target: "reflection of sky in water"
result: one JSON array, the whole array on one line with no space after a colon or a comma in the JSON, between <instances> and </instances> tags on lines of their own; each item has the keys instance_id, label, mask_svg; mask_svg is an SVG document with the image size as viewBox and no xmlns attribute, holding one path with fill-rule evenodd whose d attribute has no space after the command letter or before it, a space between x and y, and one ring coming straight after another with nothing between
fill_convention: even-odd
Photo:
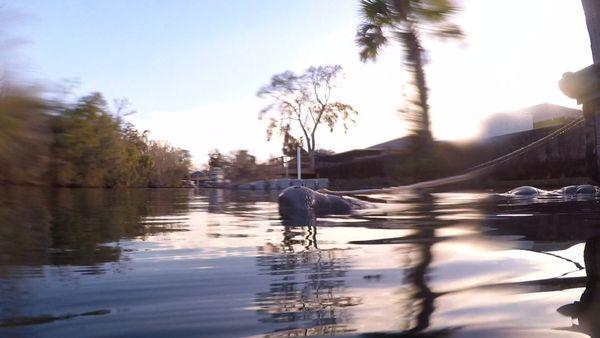
<instances>
[{"instance_id":1,"label":"reflection of sky in water","mask_svg":"<svg viewBox=\"0 0 600 338\"><path fill-rule=\"evenodd\" d=\"M5 193L0 216L0 291L2 298L0 336L36 335L42 337L68 337L113 335L132 336L285 336L429 331L439 333L451 330L458 336L501 336L519 332L524 336L569 334L556 328L571 327L572 319L557 312L558 307L578 300L586 284L583 255L585 240L595 235L599 217L590 203L504 205L482 193L449 193L419 196L377 196L389 203L348 216L331 216L319 220L316 226L283 227L277 215L276 194L214 190L145 190L118 192L105 190L42 192L32 188Z\"/></svg>"}]
</instances>

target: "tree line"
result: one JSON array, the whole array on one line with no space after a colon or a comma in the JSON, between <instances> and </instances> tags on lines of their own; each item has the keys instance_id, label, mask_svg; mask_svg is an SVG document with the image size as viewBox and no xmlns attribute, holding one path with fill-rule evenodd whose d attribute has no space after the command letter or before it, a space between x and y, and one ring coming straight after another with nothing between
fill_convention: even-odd
<instances>
[{"instance_id":1,"label":"tree line","mask_svg":"<svg viewBox=\"0 0 600 338\"><path fill-rule=\"evenodd\" d=\"M94 93L81 97L72 103L50 100L30 89L5 86L0 89L0 184L43 185L65 187L172 187L181 186L181 181L188 176L191 165L191 157L188 151L174 147L165 142L148 140L148 131L141 132L122 118L122 105L114 112L100 93Z\"/></svg>"},{"instance_id":2,"label":"tree line","mask_svg":"<svg viewBox=\"0 0 600 338\"><path fill-rule=\"evenodd\" d=\"M256 157L245 150L238 150L232 151L227 154L223 154L217 149L213 149L208 154L208 167L213 168L217 167L222 169L225 178L233 182L242 182L274 178L279 176L281 172L281 167L269 162L275 161L275 158L265 163L261 163L257 162Z\"/></svg>"}]
</instances>

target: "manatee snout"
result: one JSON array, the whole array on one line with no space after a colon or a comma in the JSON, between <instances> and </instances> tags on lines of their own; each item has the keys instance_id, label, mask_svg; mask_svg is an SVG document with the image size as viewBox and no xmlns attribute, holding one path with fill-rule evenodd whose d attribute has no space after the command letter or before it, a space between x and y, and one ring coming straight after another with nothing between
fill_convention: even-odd
<instances>
[{"instance_id":1,"label":"manatee snout","mask_svg":"<svg viewBox=\"0 0 600 338\"><path fill-rule=\"evenodd\" d=\"M298 210L307 210L312 208L314 202L312 196L312 191L304 187L298 186L293 186L283 190L278 197L278 201L279 209L287 210L291 211Z\"/></svg>"}]
</instances>

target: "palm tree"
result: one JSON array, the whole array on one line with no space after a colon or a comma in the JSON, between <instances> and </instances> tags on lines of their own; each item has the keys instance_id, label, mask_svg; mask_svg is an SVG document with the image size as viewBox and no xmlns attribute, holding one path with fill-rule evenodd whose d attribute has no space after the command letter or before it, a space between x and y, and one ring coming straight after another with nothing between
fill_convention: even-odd
<instances>
[{"instance_id":1,"label":"palm tree","mask_svg":"<svg viewBox=\"0 0 600 338\"><path fill-rule=\"evenodd\" d=\"M424 51L421 41L423 35L428 35L440 38L462 38L462 30L450 21L450 17L459 10L451 0L361 0L362 23L357 27L356 42L361 49L359 58L364 62L371 60L376 60L382 48L391 40L397 40L404 49L404 63L413 76L416 93L416 98L412 101L413 107L407 112L409 121L413 123L413 131L421 139L429 142L432 138L430 128L428 93L424 69Z\"/></svg>"}]
</instances>

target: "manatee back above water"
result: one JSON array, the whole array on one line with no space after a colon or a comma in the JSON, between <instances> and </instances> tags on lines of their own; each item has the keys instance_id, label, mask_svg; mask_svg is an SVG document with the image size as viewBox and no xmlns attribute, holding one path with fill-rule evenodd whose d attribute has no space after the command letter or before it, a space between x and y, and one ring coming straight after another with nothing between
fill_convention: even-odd
<instances>
[{"instance_id":1,"label":"manatee back above water","mask_svg":"<svg viewBox=\"0 0 600 338\"><path fill-rule=\"evenodd\" d=\"M506 193L501 195L514 198L556 197L569 198L594 198L600 196L600 188L593 185L585 184L583 185L573 185L567 186L554 190L545 190L529 186L522 186L511 190Z\"/></svg>"},{"instance_id":2,"label":"manatee back above water","mask_svg":"<svg viewBox=\"0 0 600 338\"><path fill-rule=\"evenodd\" d=\"M518 197L530 197L537 196L546 192L542 190L531 186L522 186L511 190L506 193L506 195L508 195Z\"/></svg>"},{"instance_id":3,"label":"manatee back above water","mask_svg":"<svg viewBox=\"0 0 600 338\"><path fill-rule=\"evenodd\" d=\"M300 216L318 216L332 214L349 214L354 210L366 207L367 203L360 201L356 199L321 193L302 186L294 186L285 189L281 192L278 198L279 213L284 218L294 218Z\"/></svg>"}]
</instances>

